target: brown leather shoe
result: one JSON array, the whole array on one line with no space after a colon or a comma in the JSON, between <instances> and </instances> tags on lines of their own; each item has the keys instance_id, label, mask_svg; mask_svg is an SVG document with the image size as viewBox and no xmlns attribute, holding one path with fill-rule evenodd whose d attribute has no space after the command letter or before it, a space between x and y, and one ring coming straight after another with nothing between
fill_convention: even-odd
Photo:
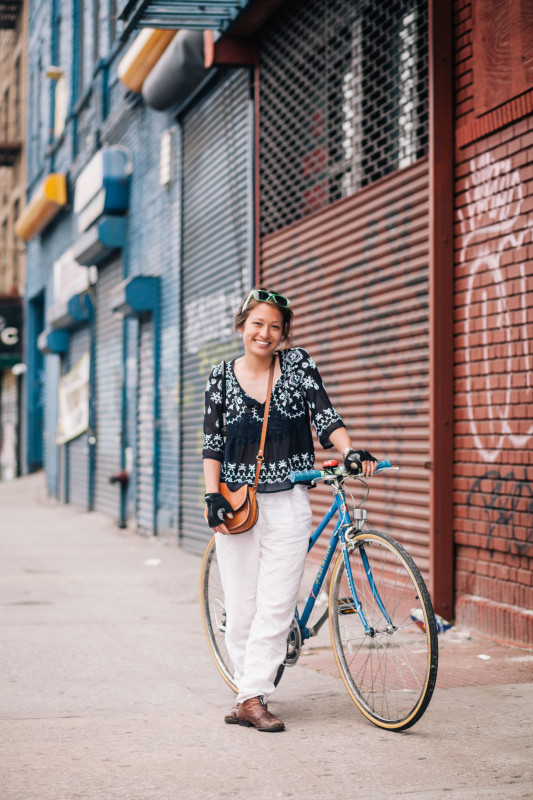
<instances>
[{"instance_id":1,"label":"brown leather shoe","mask_svg":"<svg viewBox=\"0 0 533 800\"><path fill-rule=\"evenodd\" d=\"M237 712L240 704L236 704L224 718L225 723L230 724L238 724Z\"/></svg>"},{"instance_id":2,"label":"brown leather shoe","mask_svg":"<svg viewBox=\"0 0 533 800\"><path fill-rule=\"evenodd\" d=\"M258 731L275 732L286 730L284 723L268 711L267 706L261 697L254 697L238 705L236 713L238 724L242 726L255 727Z\"/></svg>"}]
</instances>

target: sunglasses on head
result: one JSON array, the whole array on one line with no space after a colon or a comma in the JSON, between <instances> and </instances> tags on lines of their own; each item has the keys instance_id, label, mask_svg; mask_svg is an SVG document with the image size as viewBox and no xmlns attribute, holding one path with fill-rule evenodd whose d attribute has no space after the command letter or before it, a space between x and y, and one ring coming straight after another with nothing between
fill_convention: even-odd
<instances>
[{"instance_id":1,"label":"sunglasses on head","mask_svg":"<svg viewBox=\"0 0 533 800\"><path fill-rule=\"evenodd\" d=\"M252 289L242 306L241 313L244 312L252 298L260 302L272 301L281 308L287 309L290 304L289 298L279 294L260 289Z\"/></svg>"}]
</instances>

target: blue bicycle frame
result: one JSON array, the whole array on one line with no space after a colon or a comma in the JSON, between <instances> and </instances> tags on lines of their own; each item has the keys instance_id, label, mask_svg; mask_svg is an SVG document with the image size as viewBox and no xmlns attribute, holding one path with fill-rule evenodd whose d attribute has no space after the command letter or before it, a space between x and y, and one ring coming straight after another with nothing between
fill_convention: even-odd
<instances>
[{"instance_id":1,"label":"blue bicycle frame","mask_svg":"<svg viewBox=\"0 0 533 800\"><path fill-rule=\"evenodd\" d=\"M310 593L301 616L296 608L295 617L299 627L302 639L307 639L311 636L316 634L328 615L328 611L318 620L313 629L307 627L312 612L330 565L338 543L341 545L347 578L356 611L367 634L371 635L373 631L366 619L358 597L352 573L346 537L347 531L354 527L348 513L344 489L338 486L334 486L335 495L332 503L310 539L308 553L312 549L331 520L337 515L337 521ZM392 621L386 610L375 585L365 549L361 544L359 550L364 568L374 597L388 624L392 626ZM305 474L307 480L316 480L323 477L330 483L335 482L335 475L331 474L331 481L319 471L314 471ZM304 473L292 473L290 479L302 480ZM386 469L390 466L390 462L379 462L378 469Z\"/></svg>"}]
</instances>

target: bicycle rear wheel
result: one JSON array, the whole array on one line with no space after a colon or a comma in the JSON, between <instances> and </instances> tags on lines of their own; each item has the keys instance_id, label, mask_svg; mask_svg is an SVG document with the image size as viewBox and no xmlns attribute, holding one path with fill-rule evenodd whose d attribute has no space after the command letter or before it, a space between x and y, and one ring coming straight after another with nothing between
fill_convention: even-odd
<instances>
[{"instance_id":1,"label":"bicycle rear wheel","mask_svg":"<svg viewBox=\"0 0 533 800\"><path fill-rule=\"evenodd\" d=\"M201 570L201 581L200 590L202 619L206 636L211 654L222 677L231 689L237 693L238 689L233 680L234 669L225 644L226 614L223 591L216 554L215 536L213 535L204 553Z\"/></svg>"},{"instance_id":2,"label":"bicycle rear wheel","mask_svg":"<svg viewBox=\"0 0 533 800\"><path fill-rule=\"evenodd\" d=\"M222 585L216 553L215 535L214 534L207 546L202 560L200 587L201 611L204 628L211 654L222 677L229 687L237 694L238 690L233 678L234 667L227 650L225 639L226 623L226 612ZM284 664L279 667L274 683L278 685L284 670Z\"/></svg>"},{"instance_id":3,"label":"bicycle rear wheel","mask_svg":"<svg viewBox=\"0 0 533 800\"><path fill-rule=\"evenodd\" d=\"M357 612L348 582L343 554L339 555L333 570L329 600L330 631L336 660L343 681L353 701L366 717L381 728L397 731L405 730L419 720L429 704L435 686L438 663L438 646L436 622L428 590L418 569L404 548L386 533L375 531L361 531L349 539L349 560L357 595L370 630L366 631ZM367 566L371 574L374 588L367 574Z\"/></svg>"}]
</instances>

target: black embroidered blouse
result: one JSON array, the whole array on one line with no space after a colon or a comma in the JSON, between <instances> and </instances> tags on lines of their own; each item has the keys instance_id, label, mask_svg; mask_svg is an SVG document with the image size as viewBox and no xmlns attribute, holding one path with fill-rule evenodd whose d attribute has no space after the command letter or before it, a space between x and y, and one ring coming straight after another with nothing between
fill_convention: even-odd
<instances>
[{"instance_id":1,"label":"black embroidered blouse","mask_svg":"<svg viewBox=\"0 0 533 800\"><path fill-rule=\"evenodd\" d=\"M314 468L314 451L309 416L323 448L333 447L328 437L334 430L345 425L331 403L315 363L303 348L292 348L280 351L281 375L272 390L264 458L259 480L258 492L274 492L293 489L288 477L291 470L306 470ZM225 448L222 435L222 364L213 366L207 383L205 401L203 457L221 461L221 481L225 481L233 491L245 483L253 484L265 405L245 393L235 377L233 361L226 364L226 420L227 432Z\"/></svg>"}]
</instances>

